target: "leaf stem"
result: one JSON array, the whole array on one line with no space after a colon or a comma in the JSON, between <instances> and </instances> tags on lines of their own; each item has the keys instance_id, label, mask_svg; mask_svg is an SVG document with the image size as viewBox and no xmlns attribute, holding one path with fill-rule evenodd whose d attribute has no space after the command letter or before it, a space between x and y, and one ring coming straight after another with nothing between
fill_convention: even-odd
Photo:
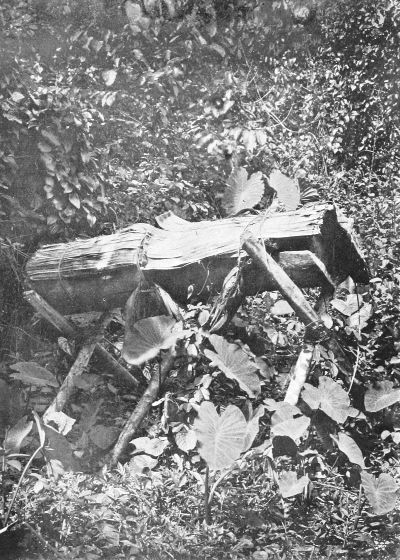
<instances>
[{"instance_id":1,"label":"leaf stem","mask_svg":"<svg viewBox=\"0 0 400 560\"><path fill-rule=\"evenodd\" d=\"M211 513L210 490L210 479L209 468L210 467L206 466L205 476L204 497L204 505L205 521L207 525L211 525Z\"/></svg>"}]
</instances>

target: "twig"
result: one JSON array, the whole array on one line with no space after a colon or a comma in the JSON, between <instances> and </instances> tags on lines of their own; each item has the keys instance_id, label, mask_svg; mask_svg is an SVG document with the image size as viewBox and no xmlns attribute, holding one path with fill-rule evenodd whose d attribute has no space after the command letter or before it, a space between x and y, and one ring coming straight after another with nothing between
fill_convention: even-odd
<instances>
[{"instance_id":1,"label":"twig","mask_svg":"<svg viewBox=\"0 0 400 560\"><path fill-rule=\"evenodd\" d=\"M204 502L205 514L205 521L207 525L211 525L211 513L210 492L210 476L209 469L208 465L206 466L205 477Z\"/></svg>"},{"instance_id":2,"label":"twig","mask_svg":"<svg viewBox=\"0 0 400 560\"><path fill-rule=\"evenodd\" d=\"M349 394L352 388L358 368L359 364L360 356L360 349L361 348L357 347L357 351L356 360L354 365L353 372L349 387L348 392L347 390L348 394Z\"/></svg>"}]
</instances>

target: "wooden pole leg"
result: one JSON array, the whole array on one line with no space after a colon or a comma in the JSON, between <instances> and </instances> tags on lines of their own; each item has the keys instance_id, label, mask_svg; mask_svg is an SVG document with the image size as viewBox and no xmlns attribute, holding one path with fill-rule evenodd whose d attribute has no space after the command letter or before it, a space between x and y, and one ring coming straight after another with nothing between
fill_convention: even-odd
<instances>
[{"instance_id":1,"label":"wooden pole leg","mask_svg":"<svg viewBox=\"0 0 400 560\"><path fill-rule=\"evenodd\" d=\"M306 299L300 288L293 282L287 274L271 256L266 252L264 243L257 240L252 234L248 234L244 240L243 247L253 260L254 262L271 280L275 284L282 295L289 303L297 315L306 327L306 340L311 342L319 337L325 328L318 315Z\"/></svg>"},{"instance_id":2,"label":"wooden pole leg","mask_svg":"<svg viewBox=\"0 0 400 560\"><path fill-rule=\"evenodd\" d=\"M90 360L97 343L96 341L91 341L83 346L79 352L77 357L68 374L61 386L57 395L43 415L43 420L46 425L48 419L55 413L61 411L64 407L75 391L76 387L75 381L84 371Z\"/></svg>"},{"instance_id":3,"label":"wooden pole leg","mask_svg":"<svg viewBox=\"0 0 400 560\"><path fill-rule=\"evenodd\" d=\"M166 378L174 365L175 359L174 353L170 352L161 366L161 371L155 370L145 391L124 427L112 452L111 457L109 462L110 466L115 466L139 427L150 409L153 402L157 399L159 391Z\"/></svg>"},{"instance_id":4,"label":"wooden pole leg","mask_svg":"<svg viewBox=\"0 0 400 560\"><path fill-rule=\"evenodd\" d=\"M50 323L65 336L68 338L76 338L78 335L78 329L60 313L57 311L43 298L33 290L29 290L24 293L25 298L40 315Z\"/></svg>"}]
</instances>

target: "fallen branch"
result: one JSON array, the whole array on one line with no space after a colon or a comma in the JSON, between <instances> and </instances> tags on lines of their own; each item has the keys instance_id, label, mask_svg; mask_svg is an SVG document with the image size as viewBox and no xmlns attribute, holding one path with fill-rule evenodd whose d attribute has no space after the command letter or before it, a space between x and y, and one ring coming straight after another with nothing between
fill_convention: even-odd
<instances>
[{"instance_id":1,"label":"fallen branch","mask_svg":"<svg viewBox=\"0 0 400 560\"><path fill-rule=\"evenodd\" d=\"M115 466L139 427L150 409L152 404L157 398L160 389L168 374L174 365L175 357L174 353L170 353L165 359L161 366L161 371L155 369L145 391L133 412L124 427L113 450L109 463L111 467Z\"/></svg>"}]
</instances>

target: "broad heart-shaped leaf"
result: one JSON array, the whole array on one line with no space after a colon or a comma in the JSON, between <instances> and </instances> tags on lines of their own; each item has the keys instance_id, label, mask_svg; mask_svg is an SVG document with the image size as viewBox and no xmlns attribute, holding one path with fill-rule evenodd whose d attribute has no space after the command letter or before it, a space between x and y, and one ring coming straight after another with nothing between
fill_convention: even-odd
<instances>
[{"instance_id":1,"label":"broad heart-shaped leaf","mask_svg":"<svg viewBox=\"0 0 400 560\"><path fill-rule=\"evenodd\" d=\"M193 429L187 430L184 428L176 433L174 437L175 437L175 442L180 450L186 453L191 450L194 449L197 443L197 438L196 433Z\"/></svg>"},{"instance_id":2,"label":"broad heart-shaped leaf","mask_svg":"<svg viewBox=\"0 0 400 560\"><path fill-rule=\"evenodd\" d=\"M377 478L373 475L363 471L361 474L361 482L366 496L376 515L383 515L393 510L396 504L398 487L396 482L389 474L383 473Z\"/></svg>"},{"instance_id":3,"label":"broad heart-shaped leaf","mask_svg":"<svg viewBox=\"0 0 400 560\"><path fill-rule=\"evenodd\" d=\"M59 385L57 380L51 372L34 362L19 362L10 366L16 373L11 374L12 377L25 383L30 385L43 386L58 387Z\"/></svg>"},{"instance_id":4,"label":"broad heart-shaped leaf","mask_svg":"<svg viewBox=\"0 0 400 560\"><path fill-rule=\"evenodd\" d=\"M122 357L129 363L135 365L140 365L146 361L154 358L163 349L167 349L174 346L182 331L178 332L175 328L179 326L174 318L169 316L159 315L161 316L149 317L141 320L135 323L132 328L126 331L122 353Z\"/></svg>"},{"instance_id":5,"label":"broad heart-shaped leaf","mask_svg":"<svg viewBox=\"0 0 400 560\"><path fill-rule=\"evenodd\" d=\"M238 169L234 170L228 179L227 184L222 201L223 207L228 215L233 215L244 209L252 208L259 203L264 193L264 185L261 172L253 173L248 180L247 170L240 166Z\"/></svg>"},{"instance_id":6,"label":"broad heart-shaped leaf","mask_svg":"<svg viewBox=\"0 0 400 560\"><path fill-rule=\"evenodd\" d=\"M352 329L356 329L360 331L364 329L367 325L369 320L372 316L373 310L372 304L368 303L364 303L364 305L355 313L348 318L347 321L348 326L352 328Z\"/></svg>"},{"instance_id":7,"label":"broad heart-shaped leaf","mask_svg":"<svg viewBox=\"0 0 400 560\"><path fill-rule=\"evenodd\" d=\"M302 414L298 408L286 402L281 402L271 418L271 431L276 436L284 436L292 438L295 441L304 435L310 424L310 419Z\"/></svg>"},{"instance_id":8,"label":"broad heart-shaped leaf","mask_svg":"<svg viewBox=\"0 0 400 560\"><path fill-rule=\"evenodd\" d=\"M135 445L136 451L145 453L152 456L159 457L163 452L169 444L167 437L158 437L154 438L144 437L140 437L134 439L129 442Z\"/></svg>"},{"instance_id":9,"label":"broad heart-shaped leaf","mask_svg":"<svg viewBox=\"0 0 400 560\"><path fill-rule=\"evenodd\" d=\"M341 452L345 454L351 462L358 465L364 469L365 467L364 459L361 450L352 438L343 432L339 432L338 437L331 436L336 443Z\"/></svg>"},{"instance_id":10,"label":"broad heart-shaped leaf","mask_svg":"<svg viewBox=\"0 0 400 560\"><path fill-rule=\"evenodd\" d=\"M335 421L339 423L344 423L351 411L349 396L340 385L329 377L319 377L319 387L316 388L307 383L304 384L304 388L302 394L303 401L307 403L310 408L315 410L319 408Z\"/></svg>"},{"instance_id":11,"label":"broad heart-shaped leaf","mask_svg":"<svg viewBox=\"0 0 400 560\"><path fill-rule=\"evenodd\" d=\"M289 498L299 494L305 489L309 482L309 478L305 475L298 479L296 472L292 471L285 471L279 480L279 489L283 498Z\"/></svg>"},{"instance_id":12,"label":"broad heart-shaped leaf","mask_svg":"<svg viewBox=\"0 0 400 560\"><path fill-rule=\"evenodd\" d=\"M19 453L24 439L31 432L33 425L33 421L28 421L26 416L24 416L13 426L9 429L4 440L3 446L6 453Z\"/></svg>"},{"instance_id":13,"label":"broad heart-shaped leaf","mask_svg":"<svg viewBox=\"0 0 400 560\"><path fill-rule=\"evenodd\" d=\"M387 380L376 383L376 387L369 387L365 393L364 400L365 410L368 412L377 412L394 404L400 401L400 388L393 389L393 382Z\"/></svg>"},{"instance_id":14,"label":"broad heart-shaped leaf","mask_svg":"<svg viewBox=\"0 0 400 560\"><path fill-rule=\"evenodd\" d=\"M295 210L298 206L300 202L300 191L298 181L289 178L278 170L274 170L269 177L269 185L276 191L278 200L284 205L287 210Z\"/></svg>"},{"instance_id":15,"label":"broad heart-shaped leaf","mask_svg":"<svg viewBox=\"0 0 400 560\"><path fill-rule=\"evenodd\" d=\"M362 297L357 294L349 294L345 300L336 298L331 301L331 305L338 311L344 315L348 317L355 313L362 307L363 303Z\"/></svg>"},{"instance_id":16,"label":"broad heart-shaped leaf","mask_svg":"<svg viewBox=\"0 0 400 560\"><path fill-rule=\"evenodd\" d=\"M46 459L59 461L65 471L74 471L79 470L79 463L73 454L71 445L65 437L49 426L45 425L43 427L46 434L47 444L45 450Z\"/></svg>"},{"instance_id":17,"label":"broad heart-shaped leaf","mask_svg":"<svg viewBox=\"0 0 400 560\"><path fill-rule=\"evenodd\" d=\"M240 409L233 405L229 405L224 411L220 417L217 412L215 407L210 401L204 401L199 408L198 415L193 426L196 433L199 446L199 453L211 470L220 470L231 466L234 461L238 459L243 449L247 428L247 424L244 416Z\"/></svg>"},{"instance_id":18,"label":"broad heart-shaped leaf","mask_svg":"<svg viewBox=\"0 0 400 560\"><path fill-rule=\"evenodd\" d=\"M294 310L293 309L287 301L285 300L279 299L281 300L276 301L274 305L271 308L270 313L277 316L289 315L294 314Z\"/></svg>"},{"instance_id":19,"label":"broad heart-shaped leaf","mask_svg":"<svg viewBox=\"0 0 400 560\"><path fill-rule=\"evenodd\" d=\"M228 378L233 379L238 382L241 389L247 393L250 397L254 397L258 395L261 389L260 382L257 373L257 368L254 363L250 360L249 355L237 345L228 343L223 337L216 335L210 335L209 338L217 353L206 349L204 353L211 361L211 365L218 367Z\"/></svg>"}]
</instances>

